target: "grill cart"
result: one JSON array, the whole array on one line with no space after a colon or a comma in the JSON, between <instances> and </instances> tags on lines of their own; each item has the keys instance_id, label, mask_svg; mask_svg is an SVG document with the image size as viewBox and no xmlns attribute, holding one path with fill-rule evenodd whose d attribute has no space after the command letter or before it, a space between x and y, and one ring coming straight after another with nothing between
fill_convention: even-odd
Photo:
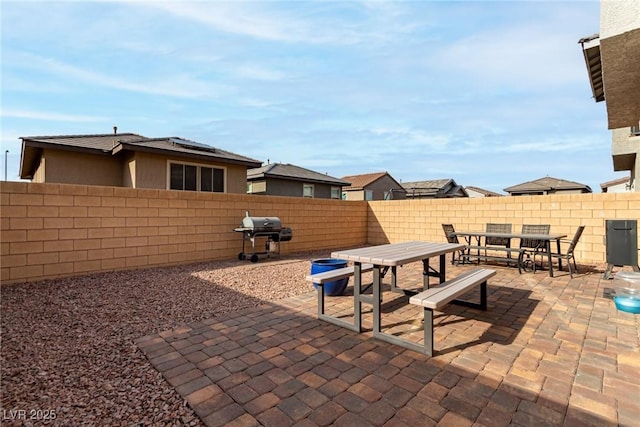
<instances>
[{"instance_id":1,"label":"grill cart","mask_svg":"<svg viewBox=\"0 0 640 427\"><path fill-rule=\"evenodd\" d=\"M280 243L292 240L292 229L287 227L282 227L281 220L277 217L250 217L248 210L241 226L234 229L235 232L242 233L242 251L238 255L238 260L243 260L248 259L252 262L257 262L260 257L268 258L272 256L280 256ZM264 251L256 251L256 246L258 238L264 241ZM247 252L249 241L251 245L251 252Z\"/></svg>"}]
</instances>

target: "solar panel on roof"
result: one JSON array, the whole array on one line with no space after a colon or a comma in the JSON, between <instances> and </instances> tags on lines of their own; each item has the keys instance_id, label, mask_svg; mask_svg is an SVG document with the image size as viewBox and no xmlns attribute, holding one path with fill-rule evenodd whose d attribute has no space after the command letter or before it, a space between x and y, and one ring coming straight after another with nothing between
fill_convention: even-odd
<instances>
[{"instance_id":1,"label":"solar panel on roof","mask_svg":"<svg viewBox=\"0 0 640 427\"><path fill-rule=\"evenodd\" d=\"M181 146L181 147L195 150L215 153L216 149L208 145L202 144L194 141L177 138L170 138L169 140L175 145Z\"/></svg>"}]
</instances>

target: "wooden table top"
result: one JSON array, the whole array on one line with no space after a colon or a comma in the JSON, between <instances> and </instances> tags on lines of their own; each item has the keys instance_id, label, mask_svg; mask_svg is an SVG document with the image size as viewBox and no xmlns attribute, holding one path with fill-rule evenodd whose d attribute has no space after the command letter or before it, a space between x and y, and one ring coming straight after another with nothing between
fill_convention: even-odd
<instances>
[{"instance_id":1,"label":"wooden table top","mask_svg":"<svg viewBox=\"0 0 640 427\"><path fill-rule=\"evenodd\" d=\"M396 266L425 259L442 255L460 250L464 248L463 244L414 241L396 243L345 250L334 251L331 255L332 258L336 258L343 259L355 262L366 263L383 266Z\"/></svg>"}]
</instances>

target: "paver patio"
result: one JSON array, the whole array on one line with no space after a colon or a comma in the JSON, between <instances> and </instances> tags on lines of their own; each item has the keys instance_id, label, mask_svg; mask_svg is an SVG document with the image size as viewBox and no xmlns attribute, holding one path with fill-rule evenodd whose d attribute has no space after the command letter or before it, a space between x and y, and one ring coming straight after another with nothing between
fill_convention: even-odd
<instances>
[{"instance_id":1,"label":"paver patio","mask_svg":"<svg viewBox=\"0 0 640 427\"><path fill-rule=\"evenodd\" d=\"M206 425L271 426L304 425L467 426L475 425L634 426L640 418L640 316L621 312L602 294L613 282L602 279L602 271L582 269L572 280L566 272L557 272L555 279L543 273L518 275L517 269L495 266L499 273L488 282L488 312L452 305L435 314L435 357L431 357L374 339L369 332L359 334L316 319L317 301L315 292L200 322L141 338L135 341L153 365L186 400ZM383 298L383 329L417 341L422 340L422 315L418 307L401 305L402 295L386 291ZM327 298L327 312L347 317L354 312L350 295ZM398 270L401 287L418 287L422 280L420 266L415 263ZM371 309L364 304L364 329L370 329ZM470 267L448 267L447 276L452 277Z\"/></svg>"}]
</instances>

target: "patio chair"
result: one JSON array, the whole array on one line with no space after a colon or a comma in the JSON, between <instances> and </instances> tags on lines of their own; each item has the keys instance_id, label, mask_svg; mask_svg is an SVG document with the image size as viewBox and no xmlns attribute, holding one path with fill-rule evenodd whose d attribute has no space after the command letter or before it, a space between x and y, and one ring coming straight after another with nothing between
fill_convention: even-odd
<instances>
[{"instance_id":1,"label":"patio chair","mask_svg":"<svg viewBox=\"0 0 640 427\"><path fill-rule=\"evenodd\" d=\"M455 232L454 226L451 224L441 224L446 237L448 243L453 243L460 244L459 240L457 236L450 234ZM452 257L451 264L459 264L461 259L463 264L465 263L466 256L466 247L461 250L453 253L452 252ZM457 254L457 259L455 258Z\"/></svg>"},{"instance_id":2,"label":"patio chair","mask_svg":"<svg viewBox=\"0 0 640 427\"><path fill-rule=\"evenodd\" d=\"M511 233L512 229L512 224L505 224L487 223L486 226L486 232L499 233ZM494 237L487 237L484 243L488 246L499 246L510 247L510 238Z\"/></svg>"},{"instance_id":3,"label":"patio chair","mask_svg":"<svg viewBox=\"0 0 640 427\"><path fill-rule=\"evenodd\" d=\"M494 246L510 248L511 246L511 238L495 237L485 237L485 246L487 247L485 250L485 256L487 253L487 249L491 250L491 246ZM512 224L486 223L486 232L497 233L511 233L512 229ZM511 253L507 251L507 258L511 258ZM506 263L509 265L509 262Z\"/></svg>"},{"instance_id":4,"label":"patio chair","mask_svg":"<svg viewBox=\"0 0 640 427\"><path fill-rule=\"evenodd\" d=\"M535 239L525 239L520 239L520 248L524 250L520 254L520 259L519 264L526 270L530 268L535 272L535 255L538 254L546 253L546 241ZM548 234L550 231L550 225L548 224L535 225L531 224L523 224L521 234ZM524 258L526 255L526 261Z\"/></svg>"},{"instance_id":5,"label":"patio chair","mask_svg":"<svg viewBox=\"0 0 640 427\"><path fill-rule=\"evenodd\" d=\"M561 260L565 260L568 266L570 277L573 278L573 272L578 272L574 252L576 246L584 230L585 226L579 226L576 232L571 240L565 239L560 240L561 244L564 243L569 243L566 252L554 253L552 250L551 257ZM535 258L534 260L534 273L535 271ZM573 261L573 268L572 270L571 261ZM534 252L534 257L536 255ZM542 253L539 254L542 256Z\"/></svg>"}]
</instances>

